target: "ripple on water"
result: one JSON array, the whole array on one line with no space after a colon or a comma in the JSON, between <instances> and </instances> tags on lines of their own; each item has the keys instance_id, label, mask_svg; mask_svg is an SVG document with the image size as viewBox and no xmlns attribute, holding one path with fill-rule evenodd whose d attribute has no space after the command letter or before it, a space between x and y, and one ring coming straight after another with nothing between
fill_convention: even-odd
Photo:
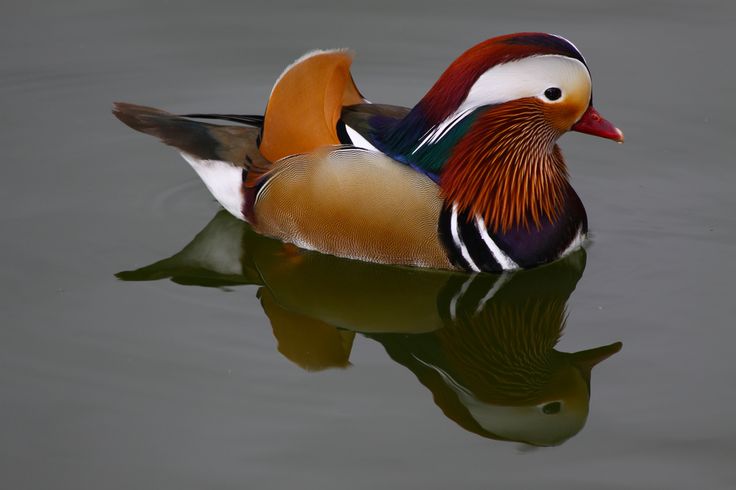
<instances>
[{"instance_id":1,"label":"ripple on water","mask_svg":"<svg viewBox=\"0 0 736 490\"><path fill-rule=\"evenodd\" d=\"M195 221L204 221L209 218L218 206L199 179L194 176L187 181L164 189L152 197L149 207L153 217L160 220L169 219L175 216L186 216Z\"/></svg>"},{"instance_id":2,"label":"ripple on water","mask_svg":"<svg viewBox=\"0 0 736 490\"><path fill-rule=\"evenodd\" d=\"M195 175L186 181L166 187L148 198L144 208L149 210L154 221L164 222L168 221L187 222L193 229L197 229L215 213L219 206L202 183ZM242 313L242 308L212 294L209 289L164 286L152 288L159 294L174 300L222 311ZM223 291L232 291L232 287L219 287Z\"/></svg>"}]
</instances>

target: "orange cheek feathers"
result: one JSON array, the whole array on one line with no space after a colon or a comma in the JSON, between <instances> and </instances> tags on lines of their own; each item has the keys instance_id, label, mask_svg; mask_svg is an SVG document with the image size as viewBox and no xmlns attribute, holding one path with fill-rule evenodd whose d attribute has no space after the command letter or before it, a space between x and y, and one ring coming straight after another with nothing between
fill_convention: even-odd
<instances>
[{"instance_id":1,"label":"orange cheek feathers","mask_svg":"<svg viewBox=\"0 0 736 490\"><path fill-rule=\"evenodd\" d=\"M556 104L550 104L550 106L543 109L552 126L561 133L569 131L575 122L579 120L584 113L587 107L587 101L581 102L578 97L567 101Z\"/></svg>"}]
</instances>

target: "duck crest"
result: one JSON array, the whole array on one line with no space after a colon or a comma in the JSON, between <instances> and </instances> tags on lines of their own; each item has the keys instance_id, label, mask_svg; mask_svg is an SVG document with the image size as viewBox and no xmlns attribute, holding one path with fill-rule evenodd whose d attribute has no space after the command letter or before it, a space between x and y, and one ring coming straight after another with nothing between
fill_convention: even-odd
<instances>
[{"instance_id":1,"label":"duck crest","mask_svg":"<svg viewBox=\"0 0 736 490\"><path fill-rule=\"evenodd\" d=\"M560 55L575 59L586 65L584 58L573 44L561 37L551 34L535 32L525 32L491 38L470 48L452 62L414 109L419 109L419 114L410 114L412 123L416 123L420 117L425 121L427 128L438 125L452 115L465 99L473 85L484 72L497 65L532 56L551 55Z\"/></svg>"},{"instance_id":2,"label":"duck crest","mask_svg":"<svg viewBox=\"0 0 736 490\"><path fill-rule=\"evenodd\" d=\"M585 65L585 60L575 46L564 38L550 34L534 32L525 32L496 37L477 44L466 51L450 65L420 102L424 115L431 124L438 124L452 115L465 99L473 85L481 75L492 67L531 56L550 55L560 55L576 59Z\"/></svg>"}]
</instances>

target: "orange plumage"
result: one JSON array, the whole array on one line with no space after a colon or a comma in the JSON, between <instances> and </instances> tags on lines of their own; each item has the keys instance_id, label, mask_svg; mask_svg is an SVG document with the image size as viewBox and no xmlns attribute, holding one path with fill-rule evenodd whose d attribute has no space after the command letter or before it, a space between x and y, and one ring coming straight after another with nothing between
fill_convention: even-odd
<instances>
[{"instance_id":1,"label":"orange plumage","mask_svg":"<svg viewBox=\"0 0 736 490\"><path fill-rule=\"evenodd\" d=\"M465 138L460 141L453 152L442 175L440 183L445 200L457 203L462 209L470 210L470 216L479 215L495 230L506 231L517 226L529 227L530 222L539 227L543 216L554 222L559 216L567 184L567 170L559 148L555 143L558 134L545 119L539 107L542 103L535 99L523 99L488 110L474 122Z\"/></svg>"}]
</instances>

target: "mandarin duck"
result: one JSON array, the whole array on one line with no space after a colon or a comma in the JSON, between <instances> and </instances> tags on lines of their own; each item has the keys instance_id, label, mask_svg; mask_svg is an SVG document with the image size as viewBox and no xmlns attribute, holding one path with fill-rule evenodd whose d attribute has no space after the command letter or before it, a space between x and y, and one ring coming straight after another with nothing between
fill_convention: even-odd
<instances>
[{"instance_id":1,"label":"mandarin duck","mask_svg":"<svg viewBox=\"0 0 736 490\"><path fill-rule=\"evenodd\" d=\"M368 102L356 87L350 72L353 55L349 50L313 51L289 65L274 84L263 116L224 114L190 114L179 116L153 108L117 102L112 112L125 124L179 149L216 199L230 214L249 223L258 233L304 248L342 257L380 263L446 269L497 272L538 266L556 260L582 245L588 228L584 207L569 182L565 162L556 141L565 131L577 131L623 142L622 132L598 114L592 103L591 78L585 59L573 44L560 36L542 33L518 33L491 38L467 50L448 67L423 98L412 109ZM202 122L208 119L236 122L238 126Z\"/></svg>"}]
</instances>

